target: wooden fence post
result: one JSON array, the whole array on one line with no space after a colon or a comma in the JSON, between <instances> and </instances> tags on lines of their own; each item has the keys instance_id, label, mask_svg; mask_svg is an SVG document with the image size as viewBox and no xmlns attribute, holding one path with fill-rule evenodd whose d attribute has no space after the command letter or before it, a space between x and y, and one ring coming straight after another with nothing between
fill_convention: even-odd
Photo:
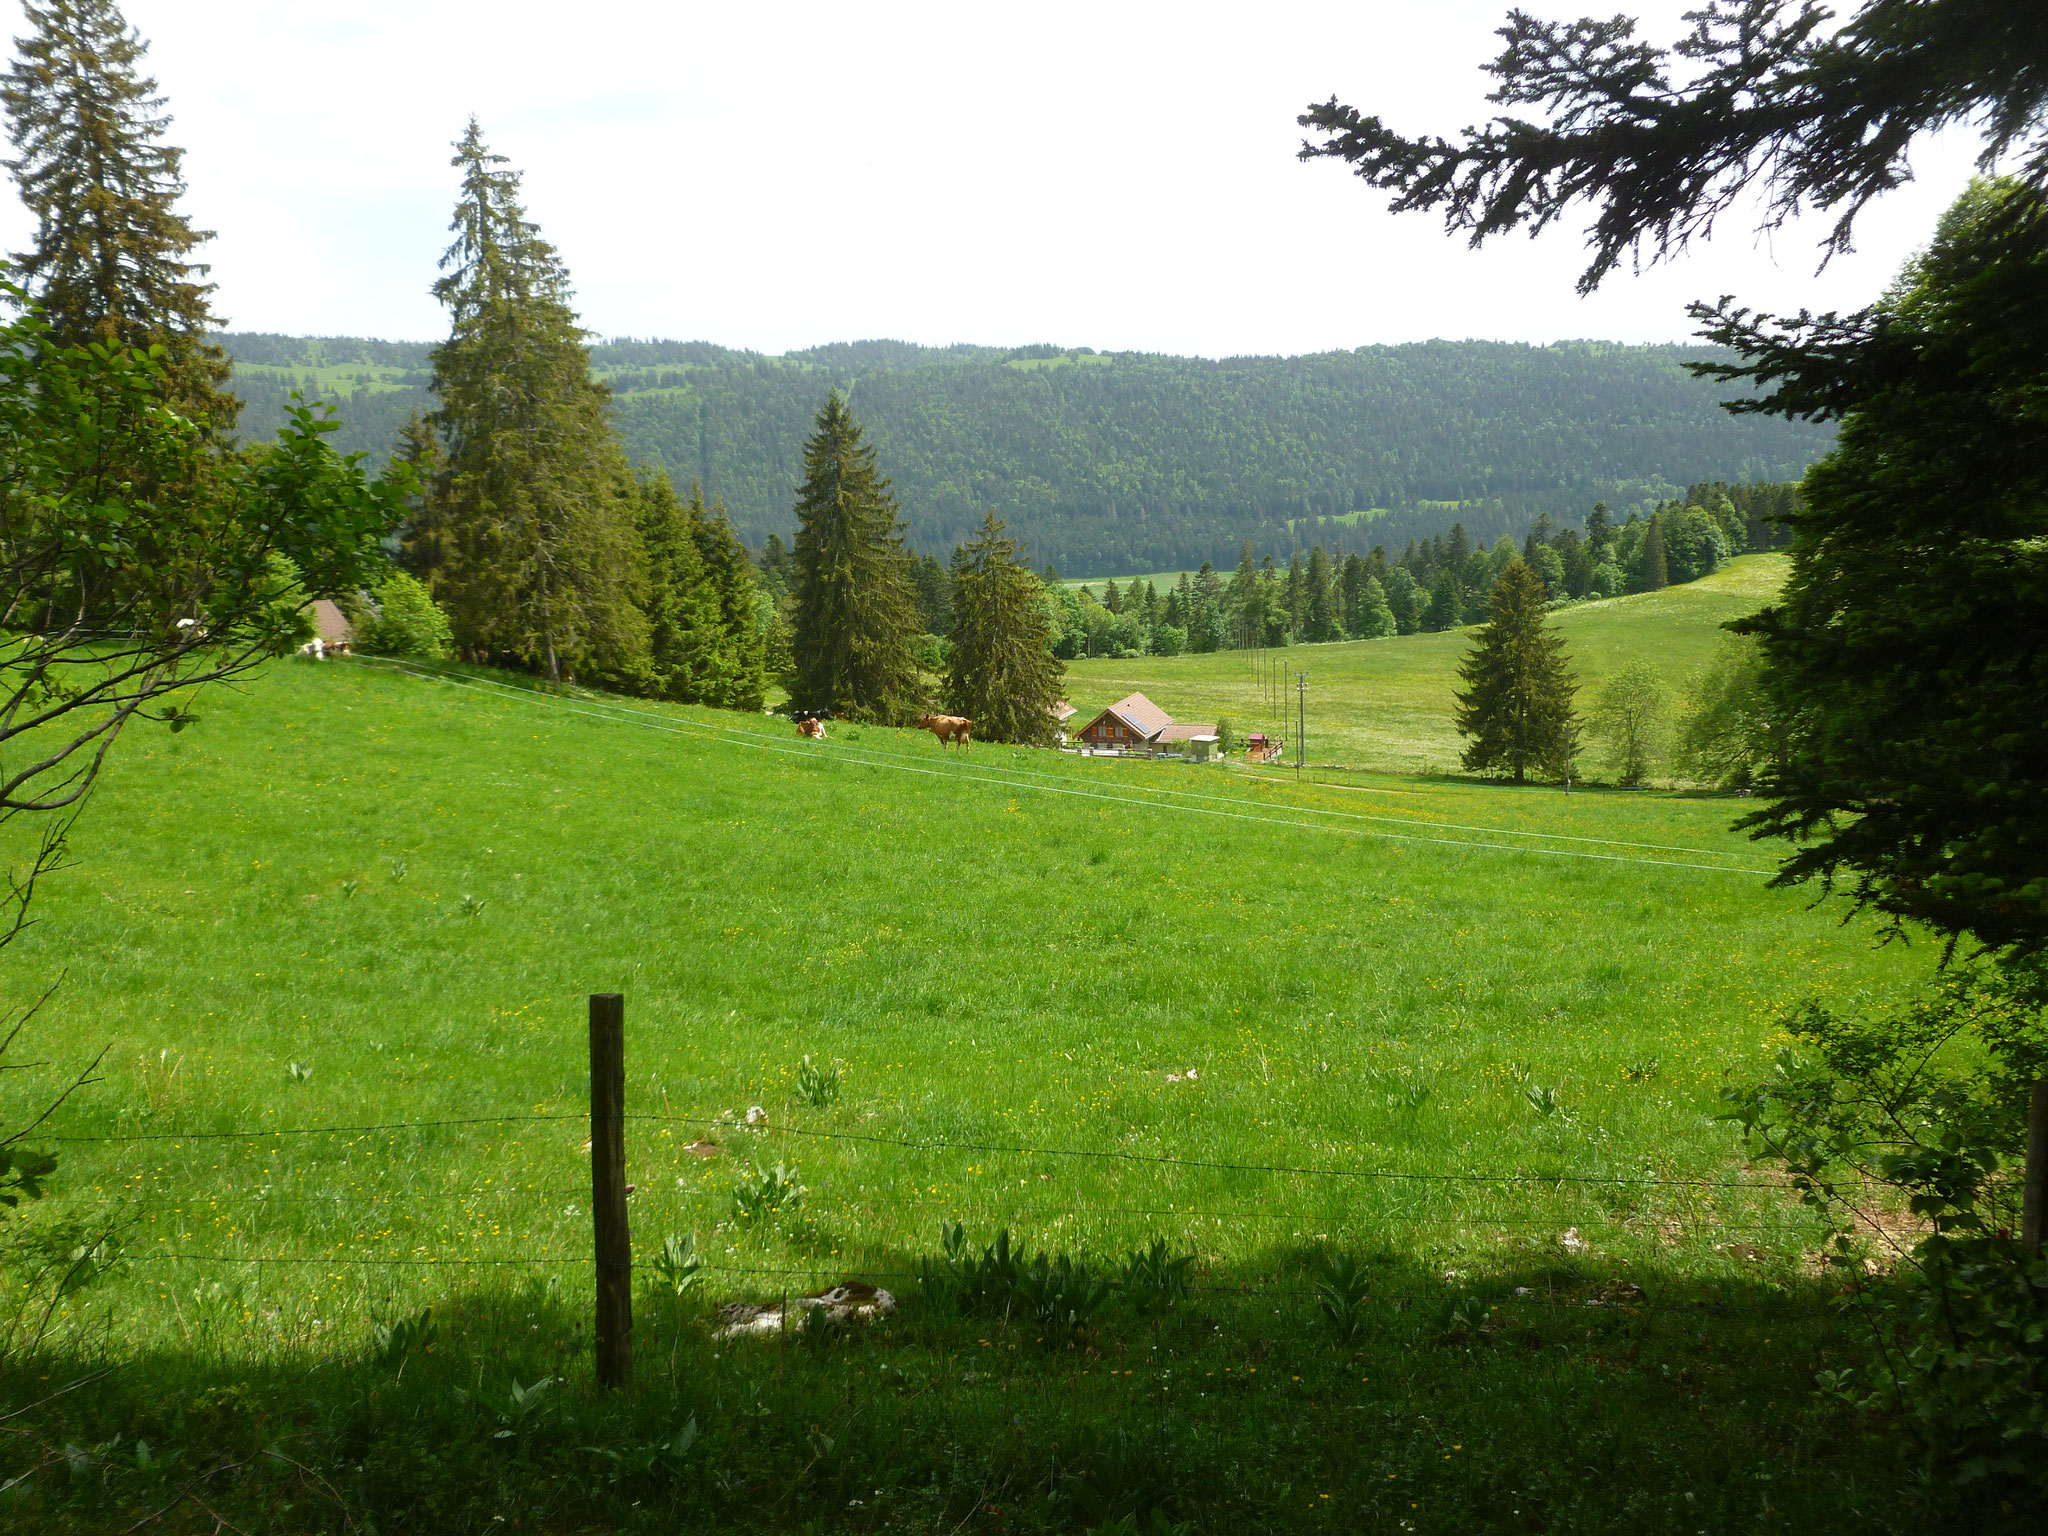
<instances>
[{"instance_id":1,"label":"wooden fence post","mask_svg":"<svg viewBox=\"0 0 2048 1536\"><path fill-rule=\"evenodd\" d=\"M606 1389L627 1385L632 1372L631 1243L627 1212L623 1122L624 1056L623 995L594 993L589 1000L591 1157L596 1279L595 1345L597 1382Z\"/></svg>"},{"instance_id":2,"label":"wooden fence post","mask_svg":"<svg viewBox=\"0 0 2048 1536\"><path fill-rule=\"evenodd\" d=\"M2048 1225L2048 1077L2034 1082L2031 1096L2027 1157L2023 1180L2022 1243L2038 1254L2044 1242L2044 1225Z\"/></svg>"}]
</instances>

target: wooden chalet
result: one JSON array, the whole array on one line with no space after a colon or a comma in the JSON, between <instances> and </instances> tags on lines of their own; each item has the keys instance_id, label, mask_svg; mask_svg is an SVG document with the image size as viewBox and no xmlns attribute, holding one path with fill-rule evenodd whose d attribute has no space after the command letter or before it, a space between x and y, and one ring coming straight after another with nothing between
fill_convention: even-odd
<instances>
[{"instance_id":1,"label":"wooden chalet","mask_svg":"<svg viewBox=\"0 0 2048 1536\"><path fill-rule=\"evenodd\" d=\"M1196 738L1214 738L1218 729L1214 723L1179 723L1141 693L1134 693L1105 709L1077 734L1082 745L1092 750L1148 754L1183 753Z\"/></svg>"}]
</instances>

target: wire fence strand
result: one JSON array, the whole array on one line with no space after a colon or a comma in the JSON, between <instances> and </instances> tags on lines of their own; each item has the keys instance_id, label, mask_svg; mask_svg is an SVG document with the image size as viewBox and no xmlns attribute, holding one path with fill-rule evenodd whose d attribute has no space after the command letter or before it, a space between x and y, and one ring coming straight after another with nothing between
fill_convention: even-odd
<instances>
[{"instance_id":1,"label":"wire fence strand","mask_svg":"<svg viewBox=\"0 0 2048 1536\"><path fill-rule=\"evenodd\" d=\"M626 1113L629 1122L677 1125L694 1129L725 1130L887 1146L922 1152L1057 1158L1186 1168L1209 1172L1252 1173L1315 1178L1478 1185L1527 1185L1760 1190L1776 1187L1763 1180L1716 1180L1694 1177L1671 1178L1652 1175L1516 1172L1435 1171L1349 1168L1307 1164L1234 1162L1169 1154L1014 1143L936 1140L770 1124L747 1126L718 1116L642 1113ZM269 1137L369 1134L491 1124L588 1122L585 1114L521 1114L409 1122L239 1130L65 1135L38 1138L51 1143L80 1144L156 1141L248 1140Z\"/></svg>"}]
</instances>

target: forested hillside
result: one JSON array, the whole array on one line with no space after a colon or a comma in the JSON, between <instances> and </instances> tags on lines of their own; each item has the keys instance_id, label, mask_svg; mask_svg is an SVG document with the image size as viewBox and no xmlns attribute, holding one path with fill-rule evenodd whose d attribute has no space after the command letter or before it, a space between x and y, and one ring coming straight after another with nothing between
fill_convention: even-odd
<instances>
[{"instance_id":1,"label":"forested hillside","mask_svg":"<svg viewBox=\"0 0 2048 1536\"><path fill-rule=\"evenodd\" d=\"M630 453L723 501L749 544L789 529L803 441L829 387L846 390L895 484L915 547L945 555L991 507L1040 561L1091 576L1235 562L1241 544L1400 548L1460 520L1474 539L1518 535L1539 515L1574 524L1600 499L1621 513L1675 496L1688 482L1793 479L1830 441L1826 428L1719 411L1716 391L1682 370L1699 348L1439 342L1292 358L1202 359L1055 349L925 348L891 341L835 344L777 358L699 343L618 341L592 348L592 367L615 388L614 417ZM384 457L409 412L427 406L428 344L228 334L247 437L270 434L293 387L341 403L348 421L338 445Z\"/></svg>"}]
</instances>

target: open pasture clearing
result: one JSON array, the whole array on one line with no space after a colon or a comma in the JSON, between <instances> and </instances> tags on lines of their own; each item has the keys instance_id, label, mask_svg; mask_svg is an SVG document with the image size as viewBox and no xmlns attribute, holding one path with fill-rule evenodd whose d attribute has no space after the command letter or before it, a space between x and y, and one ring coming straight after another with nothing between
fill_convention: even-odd
<instances>
[{"instance_id":1,"label":"open pasture clearing","mask_svg":"<svg viewBox=\"0 0 2048 1536\"><path fill-rule=\"evenodd\" d=\"M70 1062L110 1044L105 1077L64 1114L57 1193L31 1216L44 1231L124 1213L125 1264L62 1303L43 1362L53 1386L106 1362L116 1374L47 1408L52 1434L125 1462L98 1481L29 1480L0 1519L118 1529L172 1496L215 1450L261 1459L277 1438L333 1495L281 1462L205 1491L246 1528L428 1528L1073 1529L1156 1508L1202 1529L1410 1529L1927 1528L1901 1472L1808 1397L1834 1327L1802 1258L1817 1234L1781 1191L1745 1173L1710 1108L1724 1070L1755 1071L1794 999L1908 987L1932 956L1873 949L1868 930L1763 885L1759 853L1725 831L1730 802L1380 782L1388 796L1254 783L1209 770L987 748L948 754L919 733L839 728L814 745L774 721L537 693L473 673L438 681L354 663L287 666L201 702L197 729L128 740L8 971L15 990L67 973L37 1030L37 1057ZM588 1392L589 1219L583 998L625 992L632 1218L643 1269L666 1235L694 1232L709 1296L766 1295L864 1273L907 1298L889 1330L826 1346L718 1345L671 1300L641 1296L640 1389L606 1402ZM922 1300L913 1273L948 1221L1107 1261L1157 1237L1198 1256L1195 1293L1154 1324L1109 1303L1074 1343L1022 1316L961 1318ZM1339 1249L1371 1259L1369 1327L1340 1346L1317 1321L1316 1259ZM807 1195L780 1218L738 1223L733 1188L757 1160L795 1162ZM371 1330L432 1303L437 1352L378 1365ZM843 1063L838 1101L813 1108L793 1088L800 1057ZM38 1072L0 1082L12 1124L50 1078ZM190 1457L168 1474L135 1462L137 1436ZM555 1395L529 1412L510 1391L545 1375ZM714 1123L759 1103L767 1131ZM9 1411L52 1388L10 1381ZM686 1418L699 1438L664 1461Z\"/></svg>"},{"instance_id":2,"label":"open pasture clearing","mask_svg":"<svg viewBox=\"0 0 2048 1536\"><path fill-rule=\"evenodd\" d=\"M1067 694L1085 718L1133 691L1142 691L1179 720L1231 720L1240 732L1276 728L1291 746L1295 739L1294 673L1307 670L1310 761L1405 773L1455 771L1462 745L1453 723L1458 665L1472 645L1471 629L1295 647L1263 653L1282 672L1279 717L1272 708L1273 690L1255 674L1251 654L1242 650L1167 657L1080 660L1069 664ZM1675 698L1726 637L1720 625L1758 610L1778 592L1788 566L1784 555L1761 554L1739 557L1708 577L1660 591L1575 605L1552 615L1582 685L1580 708L1588 707L1599 685L1627 662L1644 660L1661 671ZM1599 746L1588 743L1586 758L1603 767Z\"/></svg>"}]
</instances>

